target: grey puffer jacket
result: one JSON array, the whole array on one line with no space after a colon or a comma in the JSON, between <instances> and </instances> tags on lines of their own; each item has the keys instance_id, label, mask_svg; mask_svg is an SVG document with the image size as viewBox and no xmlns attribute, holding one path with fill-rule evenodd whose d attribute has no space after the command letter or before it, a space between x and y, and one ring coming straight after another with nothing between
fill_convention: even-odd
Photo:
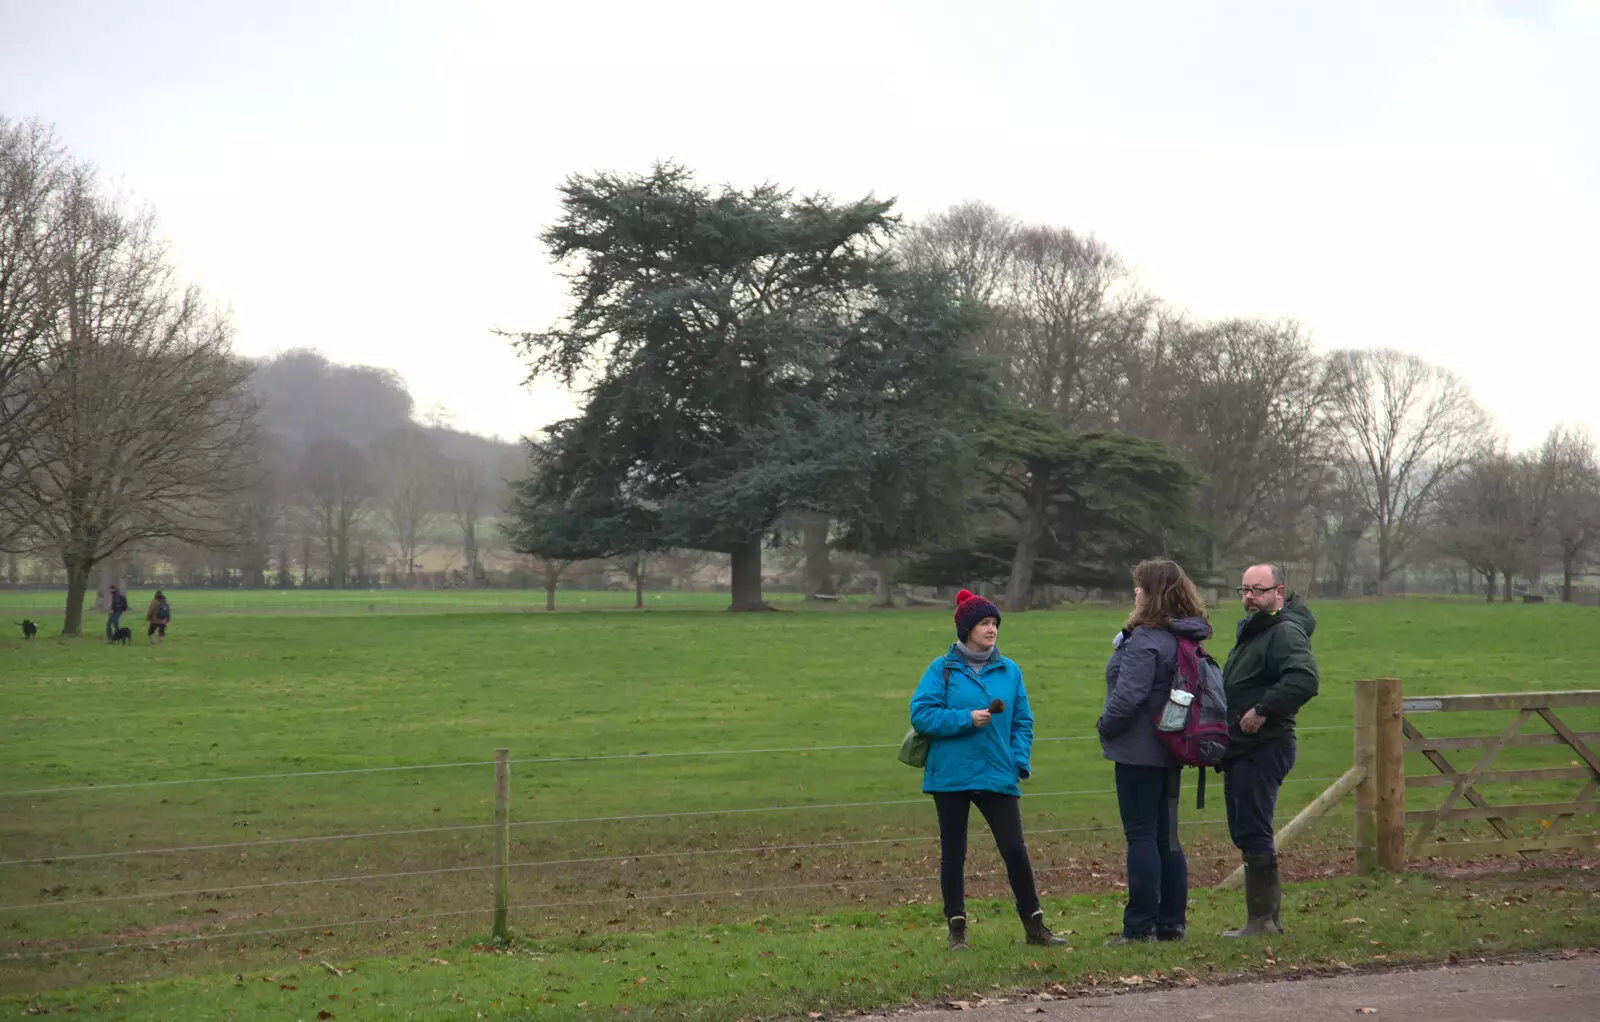
<instances>
[{"instance_id":1,"label":"grey puffer jacket","mask_svg":"<svg viewBox=\"0 0 1600 1022\"><path fill-rule=\"evenodd\" d=\"M1156 736L1153 718L1168 695L1176 675L1177 636L1181 635L1200 642L1212 635L1210 624L1199 618L1176 619L1167 630L1142 626L1119 633L1106 666L1106 701L1097 725L1104 757L1114 762L1137 766L1163 767L1173 765L1172 758Z\"/></svg>"}]
</instances>

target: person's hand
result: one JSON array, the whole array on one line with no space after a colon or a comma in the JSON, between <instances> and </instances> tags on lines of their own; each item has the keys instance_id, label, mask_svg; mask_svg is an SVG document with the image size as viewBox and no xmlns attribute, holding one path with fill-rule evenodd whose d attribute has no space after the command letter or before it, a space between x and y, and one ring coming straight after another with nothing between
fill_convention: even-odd
<instances>
[{"instance_id":1,"label":"person's hand","mask_svg":"<svg viewBox=\"0 0 1600 1022\"><path fill-rule=\"evenodd\" d=\"M1265 717L1256 713L1255 709L1251 708L1240 719L1240 730L1247 734L1253 734L1259 731L1266 721Z\"/></svg>"},{"instance_id":2,"label":"person's hand","mask_svg":"<svg viewBox=\"0 0 1600 1022\"><path fill-rule=\"evenodd\" d=\"M986 709L978 709L971 711L971 720L974 727L979 728L983 728L989 724L992 716L990 712Z\"/></svg>"}]
</instances>

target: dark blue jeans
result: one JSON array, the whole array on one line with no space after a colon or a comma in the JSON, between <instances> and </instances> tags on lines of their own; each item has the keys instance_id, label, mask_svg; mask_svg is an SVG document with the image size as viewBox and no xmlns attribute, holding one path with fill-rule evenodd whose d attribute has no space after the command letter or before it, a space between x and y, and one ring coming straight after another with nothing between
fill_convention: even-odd
<instances>
[{"instance_id":1,"label":"dark blue jeans","mask_svg":"<svg viewBox=\"0 0 1600 1022\"><path fill-rule=\"evenodd\" d=\"M1270 857L1275 855L1274 814L1278 791L1295 763L1297 744L1293 735L1254 747L1225 762L1224 793L1230 837L1245 857Z\"/></svg>"},{"instance_id":2,"label":"dark blue jeans","mask_svg":"<svg viewBox=\"0 0 1600 1022\"><path fill-rule=\"evenodd\" d=\"M120 627L120 619L123 612L119 611L108 615L106 626L106 638L109 639L113 638L115 633Z\"/></svg>"},{"instance_id":3,"label":"dark blue jeans","mask_svg":"<svg viewBox=\"0 0 1600 1022\"><path fill-rule=\"evenodd\" d=\"M1115 763L1115 782L1120 814L1127 845L1126 862L1128 901L1124 915L1123 936L1142 937L1181 931L1185 924L1188 887L1187 863L1176 833L1177 771L1166 767L1149 767Z\"/></svg>"}]
</instances>

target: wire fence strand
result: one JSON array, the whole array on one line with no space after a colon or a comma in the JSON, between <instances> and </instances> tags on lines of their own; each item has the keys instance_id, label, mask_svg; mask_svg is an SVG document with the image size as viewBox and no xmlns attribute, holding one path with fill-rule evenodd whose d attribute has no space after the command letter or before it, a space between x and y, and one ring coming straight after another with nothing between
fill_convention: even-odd
<instances>
[{"instance_id":1,"label":"wire fence strand","mask_svg":"<svg viewBox=\"0 0 1600 1022\"><path fill-rule=\"evenodd\" d=\"M0 798L49 795L79 792L121 790L154 787L306 778L481 767L492 767L494 760L339 769L122 782L0 791ZM898 749L899 742L825 746L798 746L746 749L698 750L520 758L509 760L513 764L545 764L783 754ZM1074 742L1099 740L1097 734L1034 738L1035 743ZM1297 727L1298 733L1353 730L1353 724Z\"/></svg>"},{"instance_id":2,"label":"wire fence strand","mask_svg":"<svg viewBox=\"0 0 1600 1022\"><path fill-rule=\"evenodd\" d=\"M492 870L493 864L407 871L339 876L170 891L146 892L54 901L0 905L0 912L21 911L134 901L153 901L167 898L196 897L305 886L406 878ZM521 869L568 865L596 865L611 862L624 863L675 858L753 854L938 841L938 835L922 833L892 837L823 842L744 846L725 849L694 849L664 852L632 853L512 862L508 868ZM1035 829L1028 832L1030 836L1115 832L1116 828L1106 825ZM1222 826L1225 820L1180 820L1179 827Z\"/></svg>"},{"instance_id":3,"label":"wire fence strand","mask_svg":"<svg viewBox=\"0 0 1600 1022\"><path fill-rule=\"evenodd\" d=\"M122 951L146 950L169 946L264 936L274 936L363 925L407 923L423 920L489 914L489 910L481 908L374 917L352 920L211 934L197 934L154 941L132 941L79 948L53 948L5 956L12 960ZM793 891L938 881L938 874L861 879L841 879L800 884L730 888L714 891L694 891L657 894L628 894L596 898L517 904L508 907L508 911L529 911L539 909L566 908L627 902L644 902L695 898L742 897L748 894L769 894ZM1006 876L1005 869L966 872L963 877L968 880ZM1080 868L1075 866L1042 867L1034 871L1037 875L1067 872ZM1236 856L1188 857L1189 862L1229 861Z\"/></svg>"},{"instance_id":4,"label":"wire fence strand","mask_svg":"<svg viewBox=\"0 0 1600 1022\"><path fill-rule=\"evenodd\" d=\"M252 841L87 853L75 853L0 861L0 866L30 865L147 855L186 853L293 844L439 833L491 830L495 824L468 824L432 828L265 839ZM564 818L511 822L512 828L590 823L606 823L765 813L864 808L926 803L925 798L729 808L658 813ZM1031 800L1061 797L1081 797L1115 794L1113 789L1085 789L1027 794ZM1290 778L1284 784L1332 783L1336 777Z\"/></svg>"}]
</instances>

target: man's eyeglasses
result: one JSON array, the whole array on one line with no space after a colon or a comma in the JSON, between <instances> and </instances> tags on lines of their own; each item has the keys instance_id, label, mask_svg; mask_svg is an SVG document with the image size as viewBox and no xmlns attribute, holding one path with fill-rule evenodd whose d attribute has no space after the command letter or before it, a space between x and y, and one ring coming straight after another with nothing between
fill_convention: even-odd
<instances>
[{"instance_id":1,"label":"man's eyeglasses","mask_svg":"<svg viewBox=\"0 0 1600 1022\"><path fill-rule=\"evenodd\" d=\"M1256 596L1263 596L1281 587L1274 585L1272 586L1241 586L1237 587L1236 592L1241 596L1252 594Z\"/></svg>"}]
</instances>

